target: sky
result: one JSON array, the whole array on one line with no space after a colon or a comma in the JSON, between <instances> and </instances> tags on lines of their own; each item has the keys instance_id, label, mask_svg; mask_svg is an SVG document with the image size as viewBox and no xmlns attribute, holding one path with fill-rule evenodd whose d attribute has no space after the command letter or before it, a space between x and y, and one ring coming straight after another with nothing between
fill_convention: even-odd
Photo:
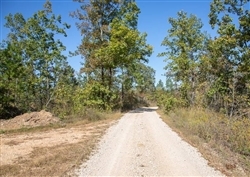
<instances>
[{"instance_id":1,"label":"sky","mask_svg":"<svg viewBox=\"0 0 250 177\"><path fill-rule=\"evenodd\" d=\"M171 28L171 26L168 22L169 17L176 17L178 11L184 11L189 14L193 14L202 20L204 25L202 30L208 32L212 36L216 36L216 31L211 29L208 16L210 9L210 4L213 0L136 0L136 2L141 11L138 23L138 31L147 33L147 43L154 47L153 53L149 59L148 65L156 70L156 84L161 79L164 84L166 79L164 75L166 63L162 57L157 57L158 54L165 51L165 48L161 44L163 40L167 35L167 30ZM74 51L81 42L81 36L75 25L77 20L69 16L69 13L81 7L80 4L71 0L51 0L52 4L53 13L62 16L62 22L65 22L71 25L71 28L65 32L67 32L68 37L62 37L61 40L67 48L67 51L63 54L68 55L70 51ZM45 0L0 0L0 42L5 39L8 33L8 29L4 27L5 21L4 17L10 13L14 14L19 12L22 13L25 18L29 18L36 12L42 9L45 2ZM79 56L67 58L69 63L78 73L82 65L83 59Z\"/></svg>"}]
</instances>

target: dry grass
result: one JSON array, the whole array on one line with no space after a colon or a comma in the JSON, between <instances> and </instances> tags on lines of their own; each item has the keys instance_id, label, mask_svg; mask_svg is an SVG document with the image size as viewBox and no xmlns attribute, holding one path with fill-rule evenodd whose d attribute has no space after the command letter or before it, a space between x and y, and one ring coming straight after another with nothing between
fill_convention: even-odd
<instances>
[{"instance_id":1,"label":"dry grass","mask_svg":"<svg viewBox=\"0 0 250 177\"><path fill-rule=\"evenodd\" d=\"M88 111L88 115L84 116L86 117L78 116L67 116L62 119L61 120L61 121L51 124L35 127L24 127L17 129L4 130L0 129L0 134L16 134L33 132L35 133L36 132L47 131L52 129L65 128L69 128L73 126L74 127L78 125L80 126L85 124L97 122L99 123L100 121L107 120L115 120L121 117L122 115L122 113L117 111L118 112L99 112L95 110L89 109Z\"/></svg>"},{"instance_id":2,"label":"dry grass","mask_svg":"<svg viewBox=\"0 0 250 177\"><path fill-rule=\"evenodd\" d=\"M34 148L32 152L26 156L22 156L17 159L14 163L0 166L0 176L14 176L19 177L28 176L73 176L74 169L78 168L83 161L87 160L89 156L95 147L101 136L113 121L118 119L122 115L119 113L114 113L106 114L102 113L103 119L95 122L80 118L68 119L63 120L61 124L52 126L38 127L30 129L11 131L5 132L5 134L16 135L28 133L32 132L38 134L52 129L55 130L58 128L62 128L66 129L75 128L85 130L89 133L80 141L74 144L70 143L71 142L48 147L38 147ZM19 142L14 140L9 142L8 146L18 146Z\"/></svg>"},{"instance_id":3,"label":"dry grass","mask_svg":"<svg viewBox=\"0 0 250 177\"><path fill-rule=\"evenodd\" d=\"M96 137L91 137L93 138L82 142L74 144L68 144L64 145L45 148L38 148L34 149L32 153L29 157L25 157L21 158L14 164L8 165L4 165L0 167L0 176L56 176L60 176L64 175L73 168L80 164L82 160L86 159L91 152L95 142Z\"/></svg>"},{"instance_id":4,"label":"dry grass","mask_svg":"<svg viewBox=\"0 0 250 177\"><path fill-rule=\"evenodd\" d=\"M220 170L228 176L250 176L250 119L243 119L239 120L235 119L229 119L224 116L207 110L195 108L188 109L178 109L178 111L174 111L166 115L161 111L157 111L162 116L163 120L177 132L181 137L200 150L204 157L208 159L211 165Z\"/></svg>"}]
</instances>

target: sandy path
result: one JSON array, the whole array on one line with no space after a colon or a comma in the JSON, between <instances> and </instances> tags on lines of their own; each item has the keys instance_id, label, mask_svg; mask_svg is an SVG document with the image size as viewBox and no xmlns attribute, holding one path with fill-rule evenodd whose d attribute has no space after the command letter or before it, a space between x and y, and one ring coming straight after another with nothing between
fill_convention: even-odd
<instances>
[{"instance_id":1,"label":"sandy path","mask_svg":"<svg viewBox=\"0 0 250 177\"><path fill-rule=\"evenodd\" d=\"M28 133L16 134L0 134L0 165L5 165L12 164L16 162L21 158L29 158L29 156L35 148L51 147L66 144L72 144L77 143L86 139L90 136L95 134L99 134L98 132L99 128L107 126L108 125L104 123L99 125L99 127L91 124L87 124L83 126L77 128L71 127L73 128L65 128L53 129L48 131L36 133L32 132Z\"/></svg>"},{"instance_id":2,"label":"sandy path","mask_svg":"<svg viewBox=\"0 0 250 177\"><path fill-rule=\"evenodd\" d=\"M163 122L153 108L142 108L124 115L118 123L108 129L107 133L105 134L100 143L98 149L90 159L85 163L81 167L76 173L80 176L158 176L222 176L222 174L207 165L207 162L194 147L185 142Z\"/></svg>"}]
</instances>

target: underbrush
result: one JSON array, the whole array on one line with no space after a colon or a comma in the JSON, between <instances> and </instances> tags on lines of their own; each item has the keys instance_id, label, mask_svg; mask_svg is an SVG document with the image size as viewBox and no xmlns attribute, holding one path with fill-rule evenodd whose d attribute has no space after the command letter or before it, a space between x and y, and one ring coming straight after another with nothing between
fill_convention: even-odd
<instances>
[{"instance_id":1,"label":"underbrush","mask_svg":"<svg viewBox=\"0 0 250 177\"><path fill-rule=\"evenodd\" d=\"M199 108L179 108L178 110L172 111L168 113L168 116L163 116L165 121L176 129L186 138L196 145L202 142L217 150L225 159L231 159L225 156L234 156L234 160L239 162L242 167L243 167L245 172L250 176L250 119L240 119L228 118L223 115ZM238 166L233 163L226 162L225 166L227 170L234 170ZM230 151L232 153L227 153Z\"/></svg>"}]
</instances>

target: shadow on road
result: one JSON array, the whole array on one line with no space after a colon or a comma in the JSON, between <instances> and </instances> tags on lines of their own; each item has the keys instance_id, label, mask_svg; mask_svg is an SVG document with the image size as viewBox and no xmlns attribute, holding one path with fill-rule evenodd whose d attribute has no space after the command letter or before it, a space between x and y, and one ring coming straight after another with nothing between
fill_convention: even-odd
<instances>
[{"instance_id":1,"label":"shadow on road","mask_svg":"<svg viewBox=\"0 0 250 177\"><path fill-rule=\"evenodd\" d=\"M158 108L159 107L141 107L143 108L138 108L132 111L129 111L129 113L137 113L150 112L156 111Z\"/></svg>"}]
</instances>

